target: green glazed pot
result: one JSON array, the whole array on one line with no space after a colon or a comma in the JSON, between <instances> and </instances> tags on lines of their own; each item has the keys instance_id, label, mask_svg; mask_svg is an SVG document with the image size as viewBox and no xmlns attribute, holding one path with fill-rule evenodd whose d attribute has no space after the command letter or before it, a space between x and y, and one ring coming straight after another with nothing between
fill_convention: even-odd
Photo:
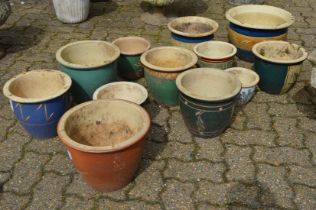
<instances>
[{"instance_id":1,"label":"green glazed pot","mask_svg":"<svg viewBox=\"0 0 316 210\"><path fill-rule=\"evenodd\" d=\"M179 73L191 68L197 63L197 56L191 51L184 48L176 47L156 47L144 53L141 57L141 62L144 67L145 71L145 78L150 91L153 95L155 100L160 104L168 106L174 106L178 105L179 101L178 96L179 96L179 92L176 86L175 81Z\"/></svg>"},{"instance_id":2,"label":"green glazed pot","mask_svg":"<svg viewBox=\"0 0 316 210\"><path fill-rule=\"evenodd\" d=\"M283 94L289 91L293 87L302 68L302 63L307 57L307 52L301 47L295 44L283 41L266 41L255 44L252 50L255 56L255 71L259 74L260 78L258 85L261 90L271 94Z\"/></svg>"},{"instance_id":3,"label":"green glazed pot","mask_svg":"<svg viewBox=\"0 0 316 210\"><path fill-rule=\"evenodd\" d=\"M119 47L121 55L118 61L118 73L121 77L126 79L129 80L135 80L140 78L143 77L144 73L142 65L140 63L140 58L141 54L148 50L151 46L149 41L141 37L131 36L129 37L122 37L117 39L112 43L114 44L118 47Z\"/></svg>"},{"instance_id":4,"label":"green glazed pot","mask_svg":"<svg viewBox=\"0 0 316 210\"><path fill-rule=\"evenodd\" d=\"M181 93L179 97L180 101L180 110L188 130L194 135L202 137L214 137L219 135L230 125L234 110L241 87L241 82L237 77L229 73L219 69L203 68L199 68L195 69L192 69L182 73L176 78L176 84Z\"/></svg>"},{"instance_id":5,"label":"green glazed pot","mask_svg":"<svg viewBox=\"0 0 316 210\"><path fill-rule=\"evenodd\" d=\"M88 41L80 41L71 43L64 46L59 49L56 54L56 58L60 65L60 69L67 74L72 78L73 82L72 89L71 87L72 94L76 102L79 103L86 101L91 100L94 92L97 88L103 85L117 80L117 60L120 54L119 48L111 43L103 41L92 40Z\"/></svg>"}]
</instances>

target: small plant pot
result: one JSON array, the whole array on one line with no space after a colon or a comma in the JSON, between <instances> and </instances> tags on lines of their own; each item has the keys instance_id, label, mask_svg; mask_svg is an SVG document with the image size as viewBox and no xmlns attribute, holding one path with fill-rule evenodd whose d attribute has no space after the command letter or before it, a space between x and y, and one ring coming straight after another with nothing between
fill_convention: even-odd
<instances>
[{"instance_id":1,"label":"small plant pot","mask_svg":"<svg viewBox=\"0 0 316 210\"><path fill-rule=\"evenodd\" d=\"M237 104L240 105L244 105L248 103L254 95L255 93L256 86L258 83L260 79L258 74L253 71L249 69L238 67L233 67L235 68L230 68L226 70L228 72L238 77L242 84L242 88L238 97L238 101Z\"/></svg>"},{"instance_id":2,"label":"small plant pot","mask_svg":"<svg viewBox=\"0 0 316 210\"><path fill-rule=\"evenodd\" d=\"M53 3L56 15L59 20L64 23L77 23L82 22L87 19L89 14L90 0L53 0Z\"/></svg>"},{"instance_id":3,"label":"small plant pot","mask_svg":"<svg viewBox=\"0 0 316 210\"><path fill-rule=\"evenodd\" d=\"M176 84L181 93L180 94L180 109L185 123L189 131L194 135L202 137L214 137L219 135L230 125L235 105L237 101L237 98L241 89L241 83L237 77L229 73L219 69L201 68L193 69L184 72L179 75L176 80Z\"/></svg>"},{"instance_id":4,"label":"small plant pot","mask_svg":"<svg viewBox=\"0 0 316 210\"><path fill-rule=\"evenodd\" d=\"M150 91L151 91L155 100L159 103L168 106L174 106L178 105L179 101L178 100L179 92L176 87L175 80L179 73L191 68L197 63L197 56L191 51L183 48L177 47L156 47L144 53L141 57L141 62L144 67L145 71L145 78Z\"/></svg>"},{"instance_id":5,"label":"small plant pot","mask_svg":"<svg viewBox=\"0 0 316 210\"><path fill-rule=\"evenodd\" d=\"M61 141L66 145L73 163L76 168L87 184L97 191L108 192L114 191L122 188L132 180L138 167L144 148L144 141L150 127L150 119L148 113L139 105L123 100L97 100L83 103L72 108L63 115L58 125L58 135Z\"/></svg>"},{"instance_id":6,"label":"small plant pot","mask_svg":"<svg viewBox=\"0 0 316 210\"><path fill-rule=\"evenodd\" d=\"M252 50L255 56L255 70L260 77L260 81L258 85L261 90L271 94L283 94L289 91L293 87L302 68L302 63L307 57L307 52L301 47L297 45L282 41L265 41L255 45Z\"/></svg>"},{"instance_id":7,"label":"small plant pot","mask_svg":"<svg viewBox=\"0 0 316 210\"><path fill-rule=\"evenodd\" d=\"M56 54L56 58L60 65L60 69L71 77L73 81L73 84L71 90L75 100L78 104L85 101L91 100L93 94L96 89L103 85L117 80L117 60L120 55L120 51L117 46L109 42L93 40L81 41L71 43L64 46L59 49Z\"/></svg>"},{"instance_id":8,"label":"small plant pot","mask_svg":"<svg viewBox=\"0 0 316 210\"><path fill-rule=\"evenodd\" d=\"M6 82L3 88L3 93L10 101L11 108L20 123L29 134L31 137L40 139L47 138L51 138L57 135L57 124L60 118L69 107L70 105L70 99L69 90L72 82L69 76L59 71L53 70L34 70L28 72L22 73L12 78Z\"/></svg>"},{"instance_id":9,"label":"small plant pot","mask_svg":"<svg viewBox=\"0 0 316 210\"><path fill-rule=\"evenodd\" d=\"M254 62L254 55L252 52L252 47L257 43L267 40L287 40L288 27L294 23L294 16L287 11L276 7L265 5L241 5L243 6L238 6L231 9L226 12L226 17L230 23L228 29L228 34L230 42L236 46L238 50L237 56L244 60Z\"/></svg>"},{"instance_id":10,"label":"small plant pot","mask_svg":"<svg viewBox=\"0 0 316 210\"><path fill-rule=\"evenodd\" d=\"M204 42L196 45L193 50L197 54L199 59L198 62L199 67L205 67L212 68L225 69L233 67L235 64L235 56L237 52L237 48L233 45L225 42L219 41L207 41L209 42Z\"/></svg>"},{"instance_id":11,"label":"small plant pot","mask_svg":"<svg viewBox=\"0 0 316 210\"><path fill-rule=\"evenodd\" d=\"M218 29L219 26L217 22L211 19L203 17L193 16L183 17L177 18L168 23L168 29L170 30L172 39L171 41L174 46L184 47L190 50L192 50L195 45L199 43L209 41L214 38L214 34Z\"/></svg>"},{"instance_id":12,"label":"small plant pot","mask_svg":"<svg viewBox=\"0 0 316 210\"><path fill-rule=\"evenodd\" d=\"M130 36L132 37L125 37L119 38L114 41L113 40L113 44L117 46L120 50L121 55L118 61L118 73L121 77L126 79L129 80L135 80L141 78L144 74L142 66L140 63L140 58L141 54L148 50L151 46L149 41L141 37L136 37Z\"/></svg>"},{"instance_id":13,"label":"small plant pot","mask_svg":"<svg viewBox=\"0 0 316 210\"><path fill-rule=\"evenodd\" d=\"M94 92L93 97L94 100L103 99L120 99L125 100L136 103L136 104L140 105L145 102L148 96L148 92L147 91L143 86L136 83L130 82L114 82L102 86L100 87Z\"/></svg>"}]
</instances>

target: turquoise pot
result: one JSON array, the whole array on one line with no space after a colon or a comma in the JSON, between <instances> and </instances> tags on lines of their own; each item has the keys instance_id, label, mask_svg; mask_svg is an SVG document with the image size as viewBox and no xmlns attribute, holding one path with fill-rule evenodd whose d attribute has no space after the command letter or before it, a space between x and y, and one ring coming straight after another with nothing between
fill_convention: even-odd
<instances>
[{"instance_id":1,"label":"turquoise pot","mask_svg":"<svg viewBox=\"0 0 316 210\"><path fill-rule=\"evenodd\" d=\"M229 73L219 69L201 68L192 69L182 73L176 78L176 84L181 93L179 97L180 103L180 109L185 123L189 131L194 135L207 138L208 137L214 137L219 135L230 125L239 93L241 89L241 83L237 77Z\"/></svg>"},{"instance_id":2,"label":"turquoise pot","mask_svg":"<svg viewBox=\"0 0 316 210\"><path fill-rule=\"evenodd\" d=\"M91 100L94 92L96 89L103 85L117 80L117 60L120 54L119 48L110 43L102 41L79 41L64 46L57 51L56 56L57 60L60 64L60 69L64 72L70 76L73 81L71 89L72 94L76 102L79 103L86 101Z\"/></svg>"}]
</instances>

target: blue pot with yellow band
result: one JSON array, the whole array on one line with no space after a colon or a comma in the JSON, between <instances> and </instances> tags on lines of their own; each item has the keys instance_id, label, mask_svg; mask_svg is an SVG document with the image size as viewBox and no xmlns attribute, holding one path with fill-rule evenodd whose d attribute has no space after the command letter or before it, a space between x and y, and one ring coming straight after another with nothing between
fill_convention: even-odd
<instances>
[{"instance_id":1,"label":"blue pot with yellow band","mask_svg":"<svg viewBox=\"0 0 316 210\"><path fill-rule=\"evenodd\" d=\"M236 46L238 50L237 56L244 60L254 62L254 55L252 52L252 47L257 43L268 40L287 40L288 27L294 23L294 18L292 14L287 11L280 8L275 7L266 5L241 5L243 6L238 6L231 9L226 12L226 17L230 23L228 27L228 34L230 42Z\"/></svg>"}]
</instances>

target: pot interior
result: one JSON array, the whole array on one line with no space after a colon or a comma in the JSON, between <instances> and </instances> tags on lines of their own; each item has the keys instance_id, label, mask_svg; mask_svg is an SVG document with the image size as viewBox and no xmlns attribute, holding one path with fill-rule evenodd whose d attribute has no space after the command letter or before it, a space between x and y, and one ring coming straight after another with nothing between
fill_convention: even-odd
<instances>
[{"instance_id":1,"label":"pot interior","mask_svg":"<svg viewBox=\"0 0 316 210\"><path fill-rule=\"evenodd\" d=\"M193 34L198 34L205 33L209 32L213 30L213 28L210 24L202 22L200 22L196 20L185 20L187 21L180 22L176 22L171 26L176 30L184 33Z\"/></svg>"},{"instance_id":2,"label":"pot interior","mask_svg":"<svg viewBox=\"0 0 316 210\"><path fill-rule=\"evenodd\" d=\"M227 71L235 76L241 81L242 85L242 87L249 87L255 85L258 80L258 76L251 70L246 69L242 69L237 67L238 68L232 68L228 70Z\"/></svg>"},{"instance_id":3,"label":"pot interior","mask_svg":"<svg viewBox=\"0 0 316 210\"><path fill-rule=\"evenodd\" d=\"M113 147L122 142L126 141L137 134L144 126L144 117L140 110L130 104L119 100L114 101L98 101L82 107L72 113L65 122L65 130L67 134L72 140L84 145L99 147L100 146L109 146Z\"/></svg>"},{"instance_id":4,"label":"pot interior","mask_svg":"<svg viewBox=\"0 0 316 210\"><path fill-rule=\"evenodd\" d=\"M224 58L228 56L231 56L236 52L234 47L227 43L211 42L207 42L197 45L196 50L195 48L196 53L203 57L210 58Z\"/></svg>"},{"instance_id":5,"label":"pot interior","mask_svg":"<svg viewBox=\"0 0 316 210\"><path fill-rule=\"evenodd\" d=\"M96 42L90 41L86 42L82 41L84 42L79 42L72 44L68 46L63 49L60 55L63 60L69 63L79 65L83 67L90 67L104 65L109 63L113 61L118 53L116 49L114 47L107 43L101 42Z\"/></svg>"},{"instance_id":6,"label":"pot interior","mask_svg":"<svg viewBox=\"0 0 316 210\"><path fill-rule=\"evenodd\" d=\"M259 45L257 49L256 49L259 54L264 57L269 59L287 61L295 60L301 58L303 55L303 53L300 46L288 43L282 42L277 43L275 42L266 42L266 43Z\"/></svg>"},{"instance_id":7,"label":"pot interior","mask_svg":"<svg viewBox=\"0 0 316 210\"><path fill-rule=\"evenodd\" d=\"M138 54L142 53L148 49L150 45L148 41L142 38L138 37L126 37L118 39L117 40L113 42L116 46L118 46L122 54Z\"/></svg>"},{"instance_id":8,"label":"pot interior","mask_svg":"<svg viewBox=\"0 0 316 210\"><path fill-rule=\"evenodd\" d=\"M252 25L257 26L267 26L265 27L274 26L278 26L286 23L287 21L281 17L277 15L263 12L243 12L245 13L238 14L232 17L241 23L244 24Z\"/></svg>"}]
</instances>

